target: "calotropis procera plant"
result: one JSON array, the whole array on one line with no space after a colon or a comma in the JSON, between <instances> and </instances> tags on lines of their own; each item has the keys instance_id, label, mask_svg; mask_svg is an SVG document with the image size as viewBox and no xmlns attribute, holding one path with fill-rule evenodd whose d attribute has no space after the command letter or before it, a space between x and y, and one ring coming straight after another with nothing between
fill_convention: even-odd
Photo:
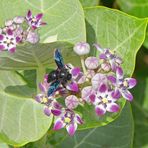
<instances>
[{"instance_id":1,"label":"calotropis procera plant","mask_svg":"<svg viewBox=\"0 0 148 148\"><path fill-rule=\"evenodd\" d=\"M32 16L32 11L31 13L30 9L26 15L27 16L17 16L12 19L8 20L5 22L5 26L2 28L0 28L0 51L7 50L12 53L15 52L17 44L20 44L26 42L24 41L34 44L38 42L39 42L39 36L36 30L41 26L44 25L46 25L46 23L41 21L43 15L42 13L35 15L37 16Z\"/></svg>"},{"instance_id":2,"label":"calotropis procera plant","mask_svg":"<svg viewBox=\"0 0 148 148\"><path fill-rule=\"evenodd\" d=\"M59 130L65 126L70 136L74 135L77 128L78 124L85 124L80 114L82 114L77 112L77 108L79 105L85 108L85 104L87 103L93 106L98 117L98 118L102 116L108 112L114 113L120 111L120 105L118 105L119 100L124 98L129 101L133 101L133 95L128 91L136 85L136 79L132 78L125 78L123 69L122 69L121 65L124 61L114 51L110 49L105 49L101 48L98 44L93 44L100 53L98 57L90 56L87 57L90 51L90 44L83 42L79 42L74 46L74 50L81 58L81 64L82 70L80 67L74 66L70 64L64 65L62 56L57 48L54 57L55 61L57 64L57 68L49 74L45 75L43 82L39 84L40 89L41 93L36 96L36 101L40 103L45 105L44 110L45 115L49 116L53 115L55 119L53 130ZM59 103L62 99L65 103L63 104ZM63 75L65 75L64 80L64 87L63 84ZM67 78L70 74L70 79ZM52 80L50 83L49 79ZM66 70L66 73L63 72Z\"/></svg>"},{"instance_id":3,"label":"calotropis procera plant","mask_svg":"<svg viewBox=\"0 0 148 148\"><path fill-rule=\"evenodd\" d=\"M102 146L102 147L108 145L114 147L119 147L125 143L131 146L132 136L133 131L131 113L130 108L127 103L122 113L121 112L125 104L126 100L122 98L114 102L120 106L120 111L109 113L106 107L106 113L101 116L95 113L95 109L97 108L97 102L93 103L85 100L80 100L81 94L78 96L73 93L67 96L67 92L71 93L70 86L74 86L74 85L68 85L66 91L60 91L59 94L66 96L60 98L57 92L55 101L50 96L51 106L47 106L47 98L44 98L44 102L42 104L38 103L33 99L37 92L40 93L39 87L37 87L39 83L43 84L46 80L46 70L56 69L54 61L54 49L60 48L65 64L71 63L71 67L74 68L74 75L76 75L78 70L82 74L86 73L90 71L91 77L95 70L95 75L98 74L109 74L107 86L112 87L112 90L117 90L121 96L124 95L122 89L123 88L117 89L119 87L111 80L117 77L114 69L112 73L108 71L112 66L109 60L99 58L100 53L99 49L93 51L93 43L99 43L103 49L106 47L114 50L117 56L122 57L123 61L122 68L126 77L131 77L135 64L135 56L144 39L147 20L145 19L137 19L119 11L100 6L96 7L82 9L81 4L76 0L71 1L65 0L55 2L54 0L43 0L39 2L35 0L27 1L22 1L16 0L16 2L12 1L2 1L0 7L0 14L0 23L2 28L5 21L14 18L18 15L23 16L29 8L33 14L44 14L44 20L48 23L44 27L35 29L31 27L31 31L39 33L40 43L31 44L24 41L16 45L16 52L12 54L8 52L1 52L0 55L0 111L0 140L11 145L18 146L26 145L26 143L36 141L45 135L40 142L34 143L38 148L41 143L44 144L48 142L52 145L59 143L59 147L67 147L61 141L67 133L65 135L65 129L54 133L55 126L50 128L52 122L62 118L69 123L69 119L65 118L66 115L64 109L71 115L77 115L83 120L83 124L79 124L76 119L77 116L73 116L73 120L78 124L78 131L72 139L74 139L78 142L73 142L73 146L79 147L78 145L85 143L98 144ZM87 36L87 41L90 45L90 54L88 55L82 56L80 61L79 56L73 52L73 44L82 41L86 41ZM75 82L75 89L85 88L85 86L93 86L90 80L93 78L89 78L82 84L77 84L77 80L71 79ZM98 68L91 70L86 66L91 60L90 55L93 56L99 59L97 63L94 57L93 60L96 63L91 65L94 69L98 64ZM117 142L108 138L111 132L114 138L119 137ZM70 105L75 114L67 109L70 100L74 101ZM23 26L25 31L29 26L25 19ZM74 125L63 123L63 126L69 128ZM96 72L100 68L106 70L106 72ZM91 137L100 137L93 141ZM97 92L94 91L94 93L91 97L93 98ZM46 95L45 90L40 95ZM108 125L111 122L117 118L116 121ZM43 82L42 81L45 74L45 81ZM84 139L81 142L82 134ZM118 118L120 112L122 116ZM124 136L128 138L119 138ZM56 38L57 42L53 42ZM46 40L46 44L42 42ZM86 67L83 71L82 67ZM75 96L71 99L71 95ZM56 115L53 120L54 113ZM61 117L57 115L61 113ZM61 138L58 137L62 134ZM107 61L104 63L101 61ZM40 147L44 147L42 144ZM68 43L63 41L68 41Z\"/></svg>"}]
</instances>

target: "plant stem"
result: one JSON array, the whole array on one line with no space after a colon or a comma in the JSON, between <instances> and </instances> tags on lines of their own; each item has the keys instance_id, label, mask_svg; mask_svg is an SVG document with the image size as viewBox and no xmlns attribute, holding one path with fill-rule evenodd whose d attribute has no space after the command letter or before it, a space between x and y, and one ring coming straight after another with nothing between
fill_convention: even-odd
<instances>
[{"instance_id":1,"label":"plant stem","mask_svg":"<svg viewBox=\"0 0 148 148\"><path fill-rule=\"evenodd\" d=\"M86 72L86 69L84 61L84 56L81 56L81 63L84 74L86 74L87 70Z\"/></svg>"},{"instance_id":2,"label":"plant stem","mask_svg":"<svg viewBox=\"0 0 148 148\"><path fill-rule=\"evenodd\" d=\"M43 80L44 76L46 72L46 69L43 67L38 67L40 68L36 69L36 74L37 76L36 81L37 89L37 93L41 92L40 91L39 86L39 82L40 84Z\"/></svg>"}]
</instances>

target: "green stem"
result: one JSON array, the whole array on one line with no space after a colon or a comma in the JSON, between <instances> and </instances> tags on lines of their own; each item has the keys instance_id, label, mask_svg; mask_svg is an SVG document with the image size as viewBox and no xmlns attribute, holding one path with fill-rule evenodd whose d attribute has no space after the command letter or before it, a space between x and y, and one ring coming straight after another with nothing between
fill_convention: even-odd
<instances>
[{"instance_id":1,"label":"green stem","mask_svg":"<svg viewBox=\"0 0 148 148\"><path fill-rule=\"evenodd\" d=\"M84 74L86 74L87 70L86 72L86 69L84 61L84 56L81 56L81 63Z\"/></svg>"},{"instance_id":2,"label":"green stem","mask_svg":"<svg viewBox=\"0 0 148 148\"><path fill-rule=\"evenodd\" d=\"M40 91L39 86L39 82L40 83L43 81L45 73L46 73L46 69L43 67L39 67L36 71L37 78L36 78L37 92L38 94Z\"/></svg>"}]
</instances>

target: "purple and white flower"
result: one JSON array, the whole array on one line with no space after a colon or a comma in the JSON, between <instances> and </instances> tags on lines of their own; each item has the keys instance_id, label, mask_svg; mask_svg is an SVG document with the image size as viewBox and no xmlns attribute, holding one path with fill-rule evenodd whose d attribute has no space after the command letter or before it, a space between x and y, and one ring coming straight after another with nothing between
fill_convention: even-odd
<instances>
[{"instance_id":1,"label":"purple and white flower","mask_svg":"<svg viewBox=\"0 0 148 148\"><path fill-rule=\"evenodd\" d=\"M116 71L116 67L120 66L122 64L122 60L119 56L118 57L116 53L115 55L115 52L109 49L102 49L98 44L94 44L94 45L98 51L99 50L101 52L99 56L99 58L103 60L103 63L108 64L110 64L112 70L115 71Z\"/></svg>"},{"instance_id":2,"label":"purple and white flower","mask_svg":"<svg viewBox=\"0 0 148 148\"><path fill-rule=\"evenodd\" d=\"M120 108L118 104L116 103L116 99L113 98L110 91L108 91L108 89L105 84L102 84L102 85L97 92L97 93L94 100L95 100L93 103L95 107L96 114L99 116L101 116L105 114L107 112L105 111L112 112L118 112Z\"/></svg>"},{"instance_id":3,"label":"purple and white flower","mask_svg":"<svg viewBox=\"0 0 148 148\"><path fill-rule=\"evenodd\" d=\"M62 113L61 116L56 119L54 124L54 128L52 129L57 130L58 130L64 127L66 127L66 129L70 136L73 136L74 135L76 130L77 130L77 126L79 126L76 124L83 124L83 120L81 119L80 115L79 115L75 113L71 110L70 109L66 109L63 111L63 115Z\"/></svg>"},{"instance_id":4,"label":"purple and white flower","mask_svg":"<svg viewBox=\"0 0 148 148\"><path fill-rule=\"evenodd\" d=\"M12 30L8 29L6 33L4 34L5 33L0 34L0 51L7 50L12 53L15 52L17 43L19 42L19 39L18 38L14 36L14 34Z\"/></svg>"},{"instance_id":5,"label":"purple and white flower","mask_svg":"<svg viewBox=\"0 0 148 148\"><path fill-rule=\"evenodd\" d=\"M47 25L45 24L47 23L43 22L42 21L43 14L42 13L35 15L37 16L32 16L32 12L29 10L26 16L26 20L28 24L31 28L35 30L36 29L44 25Z\"/></svg>"},{"instance_id":6,"label":"purple and white flower","mask_svg":"<svg viewBox=\"0 0 148 148\"><path fill-rule=\"evenodd\" d=\"M124 78L123 71L121 67L117 67L116 72L116 77L111 75L112 76L108 76L108 81L109 79L112 83L112 84L115 88L115 89L112 95L115 96L116 96L117 99L120 98L121 94L126 100L131 101L133 100L133 96L129 91L129 89L133 88L137 83L136 79L132 78Z\"/></svg>"}]
</instances>

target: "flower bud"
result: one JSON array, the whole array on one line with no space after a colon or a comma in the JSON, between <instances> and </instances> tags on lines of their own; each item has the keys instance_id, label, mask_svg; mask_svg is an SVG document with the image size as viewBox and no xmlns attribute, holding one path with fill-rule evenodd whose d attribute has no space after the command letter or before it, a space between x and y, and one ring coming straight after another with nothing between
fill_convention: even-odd
<instances>
[{"instance_id":1,"label":"flower bud","mask_svg":"<svg viewBox=\"0 0 148 148\"><path fill-rule=\"evenodd\" d=\"M71 95L67 97L66 96L65 103L67 107L67 108L72 109L76 108L78 106L79 102L78 98L74 95Z\"/></svg>"},{"instance_id":2,"label":"flower bud","mask_svg":"<svg viewBox=\"0 0 148 148\"><path fill-rule=\"evenodd\" d=\"M101 66L102 69L106 72L110 71L111 69L111 67L109 63L102 63Z\"/></svg>"},{"instance_id":3,"label":"flower bud","mask_svg":"<svg viewBox=\"0 0 148 148\"><path fill-rule=\"evenodd\" d=\"M90 50L90 45L88 43L84 42L80 42L76 44L73 49L75 53L81 56L84 55L89 54Z\"/></svg>"},{"instance_id":4,"label":"flower bud","mask_svg":"<svg viewBox=\"0 0 148 148\"><path fill-rule=\"evenodd\" d=\"M85 60L85 64L88 69L94 69L98 68L99 65L98 58L94 57L89 57Z\"/></svg>"},{"instance_id":5,"label":"flower bud","mask_svg":"<svg viewBox=\"0 0 148 148\"><path fill-rule=\"evenodd\" d=\"M34 44L38 42L39 40L39 35L35 32L31 32L31 30L28 34L27 39L26 40L31 43Z\"/></svg>"},{"instance_id":6,"label":"flower bud","mask_svg":"<svg viewBox=\"0 0 148 148\"><path fill-rule=\"evenodd\" d=\"M13 20L14 22L18 24L22 24L24 21L25 20L23 16L16 16Z\"/></svg>"},{"instance_id":7,"label":"flower bud","mask_svg":"<svg viewBox=\"0 0 148 148\"><path fill-rule=\"evenodd\" d=\"M13 20L8 20L5 22L5 26L11 26L13 24Z\"/></svg>"}]
</instances>

